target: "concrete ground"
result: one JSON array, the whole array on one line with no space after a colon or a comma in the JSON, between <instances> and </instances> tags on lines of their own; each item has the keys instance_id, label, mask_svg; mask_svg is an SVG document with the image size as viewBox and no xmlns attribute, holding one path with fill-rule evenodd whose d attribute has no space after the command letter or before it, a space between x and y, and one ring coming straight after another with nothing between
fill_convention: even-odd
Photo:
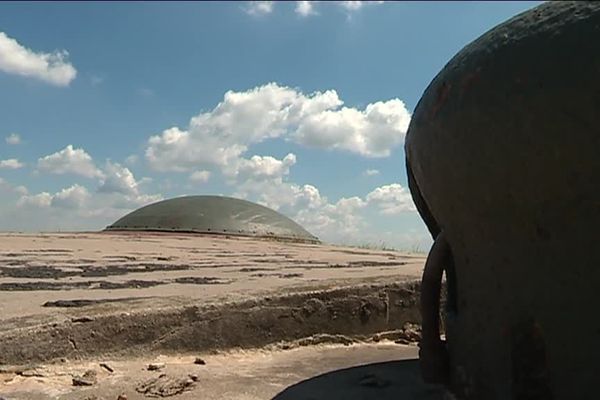
<instances>
[{"instance_id":1,"label":"concrete ground","mask_svg":"<svg viewBox=\"0 0 600 400\"><path fill-rule=\"evenodd\" d=\"M184 391L171 397L178 400L202 399L207 400L365 400L439 400L452 398L442 388L424 384L418 375L417 346L396 345L391 342L367 345L337 346L311 346L282 351L258 350L236 351L213 355L202 355L205 365L194 365L196 357L191 355L175 357L159 356L147 359L113 360L101 360L115 371L110 372L99 366L99 362L70 363L38 367L34 372L39 376L27 377L10 374L0 374L0 395L9 400L25 399L34 400L81 400L85 399L116 400L119 395L125 395L128 400L140 400L150 398L152 392L144 394L140 393L152 381L163 381L165 393L168 387L179 380L190 384ZM97 384L89 387L72 386L72 376L82 375L89 368L97 372ZM161 363L165 365L159 371L147 371L149 363Z\"/></svg>"},{"instance_id":2,"label":"concrete ground","mask_svg":"<svg viewBox=\"0 0 600 400\"><path fill-rule=\"evenodd\" d=\"M416 347L393 344L415 341L417 334L408 322L418 322L417 287L424 261L424 255L323 245L276 242L251 238L157 233L108 233L0 234L0 399L54 399L69 400L116 399L123 392L129 400L172 394L176 399L289 400L354 399L386 399L401 392L408 399L438 399L440 390L420 384L415 363ZM73 378L93 369L96 379L91 387L73 385ZM146 371L147 364L154 362L166 363L161 371ZM199 354L207 365L192 363ZM99 366L106 361L115 372Z\"/></svg>"},{"instance_id":3,"label":"concrete ground","mask_svg":"<svg viewBox=\"0 0 600 400\"><path fill-rule=\"evenodd\" d=\"M22 326L54 321L77 314L72 307L43 307L45 303L69 300L93 300L98 312L113 312L186 305L191 303L220 304L224 302L239 301L276 294L333 288L375 282L395 282L419 279L424 261L423 255L322 245L277 242L250 238L154 233L110 233L0 234L0 331Z\"/></svg>"}]
</instances>

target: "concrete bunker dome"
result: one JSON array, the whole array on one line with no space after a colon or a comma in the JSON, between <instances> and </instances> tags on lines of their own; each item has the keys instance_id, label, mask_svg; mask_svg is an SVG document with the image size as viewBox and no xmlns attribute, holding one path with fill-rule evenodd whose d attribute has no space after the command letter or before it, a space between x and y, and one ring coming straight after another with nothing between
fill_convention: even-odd
<instances>
[{"instance_id":1,"label":"concrete bunker dome","mask_svg":"<svg viewBox=\"0 0 600 400\"><path fill-rule=\"evenodd\" d=\"M124 216L104 230L109 231L154 231L236 235L243 236L260 237L314 243L319 243L319 239L289 218L267 207L249 201L223 196L200 195L173 198L146 205Z\"/></svg>"}]
</instances>

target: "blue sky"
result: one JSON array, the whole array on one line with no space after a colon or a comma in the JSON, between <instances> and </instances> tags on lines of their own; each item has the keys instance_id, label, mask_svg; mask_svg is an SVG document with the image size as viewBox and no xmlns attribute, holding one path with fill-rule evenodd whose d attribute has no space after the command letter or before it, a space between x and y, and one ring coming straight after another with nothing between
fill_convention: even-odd
<instances>
[{"instance_id":1,"label":"blue sky","mask_svg":"<svg viewBox=\"0 0 600 400\"><path fill-rule=\"evenodd\" d=\"M346 244L383 244L403 248L426 247L431 243L408 194L402 144L410 116L425 87L450 58L464 46L500 22L534 6L540 2L336 2L60 3L2 3L0 10L0 230L98 230L136 207L165 198L188 194L221 194L242 197L274 207L327 241Z\"/></svg>"}]
</instances>

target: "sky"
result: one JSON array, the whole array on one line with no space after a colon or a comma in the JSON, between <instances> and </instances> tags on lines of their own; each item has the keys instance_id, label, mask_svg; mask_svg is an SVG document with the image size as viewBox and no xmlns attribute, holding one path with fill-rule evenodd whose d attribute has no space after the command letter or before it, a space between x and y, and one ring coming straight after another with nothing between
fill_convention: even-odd
<instances>
[{"instance_id":1,"label":"sky","mask_svg":"<svg viewBox=\"0 0 600 400\"><path fill-rule=\"evenodd\" d=\"M455 53L489 29L540 2L287 2L71 2L0 2L0 231L54 231L99 230L136 208L159 200L185 195L215 194L244 198L271 207L299 223L326 242L348 245L383 246L409 250L426 250L432 242L414 206L407 185L403 146L411 115L424 89Z\"/></svg>"}]
</instances>

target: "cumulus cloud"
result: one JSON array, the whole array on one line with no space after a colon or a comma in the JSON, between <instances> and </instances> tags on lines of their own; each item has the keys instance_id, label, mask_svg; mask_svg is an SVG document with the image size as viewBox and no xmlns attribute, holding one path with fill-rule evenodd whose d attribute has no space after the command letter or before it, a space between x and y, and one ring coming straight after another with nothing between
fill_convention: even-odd
<instances>
[{"instance_id":1,"label":"cumulus cloud","mask_svg":"<svg viewBox=\"0 0 600 400\"><path fill-rule=\"evenodd\" d=\"M21 168L25 165L22 163L17 159L8 159L4 160L0 160L0 169L19 169Z\"/></svg>"},{"instance_id":2,"label":"cumulus cloud","mask_svg":"<svg viewBox=\"0 0 600 400\"><path fill-rule=\"evenodd\" d=\"M82 149L75 149L70 145L62 150L38 160L38 170L58 174L75 174L96 179L97 187L93 196L88 188L77 184L63 189L55 193L43 192L35 194L28 194L26 190L20 192L15 189L21 196L17 202L17 206L22 209L39 210L46 209L45 213L38 216L46 222L52 222L54 229L70 229L84 227L88 230L99 224L103 226L110 223L115 219L134 209L163 199L162 195L144 193L142 186L152 180L148 178L137 180L130 169L118 163L107 160L102 169L96 167L91 156Z\"/></svg>"},{"instance_id":3,"label":"cumulus cloud","mask_svg":"<svg viewBox=\"0 0 600 400\"><path fill-rule=\"evenodd\" d=\"M24 195L28 193L28 191L26 187L21 185L16 187L11 184L5 180L1 177L0 178L0 191L11 192L16 193L20 195Z\"/></svg>"},{"instance_id":4,"label":"cumulus cloud","mask_svg":"<svg viewBox=\"0 0 600 400\"><path fill-rule=\"evenodd\" d=\"M290 167L296 163L296 157L294 154L290 153L280 160L270 156L253 156L249 159L243 159L239 160L233 173L241 179L263 179L278 178L289 174Z\"/></svg>"},{"instance_id":5,"label":"cumulus cloud","mask_svg":"<svg viewBox=\"0 0 600 400\"><path fill-rule=\"evenodd\" d=\"M284 138L310 147L339 150L356 153L366 157L385 157L390 155L392 149L403 141L411 117L402 100L396 99L369 104L364 110L342 106L343 102L334 90L305 94L296 89L270 83L244 92L228 91L221 102L211 111L200 114L192 118L187 128L172 127L148 139L145 155L151 167L159 171L170 171L187 172L198 169L208 169L215 166L223 168L229 165L240 163L240 159L250 145L274 138Z\"/></svg>"},{"instance_id":6,"label":"cumulus cloud","mask_svg":"<svg viewBox=\"0 0 600 400\"><path fill-rule=\"evenodd\" d=\"M162 199L162 196L158 194L143 194L140 186L151 179L145 178L137 180L131 171L127 168L118 163L107 161L100 178L100 184L96 192L104 196L99 198L97 202L100 204L99 210L104 210L103 213L112 208L123 209L133 209Z\"/></svg>"},{"instance_id":7,"label":"cumulus cloud","mask_svg":"<svg viewBox=\"0 0 600 400\"><path fill-rule=\"evenodd\" d=\"M365 176L374 176L379 174L380 172L379 170L375 169L368 169L363 172L364 177Z\"/></svg>"},{"instance_id":8,"label":"cumulus cloud","mask_svg":"<svg viewBox=\"0 0 600 400\"><path fill-rule=\"evenodd\" d=\"M343 243L358 242L377 238L372 229L370 218L378 214L387 219L392 215L399 217L403 214L409 214L415 211L410 195L407 190L397 183L386 185L376 188L364 197L354 196L341 198L334 202L322 195L317 187L308 184L302 185L286 181L281 177L261 180L251 179L237 184L234 197L246 198L274 209L288 216L325 241Z\"/></svg>"},{"instance_id":9,"label":"cumulus cloud","mask_svg":"<svg viewBox=\"0 0 600 400\"><path fill-rule=\"evenodd\" d=\"M249 1L245 9L248 14L256 16L266 15L272 13L274 5L274 1Z\"/></svg>"},{"instance_id":10,"label":"cumulus cloud","mask_svg":"<svg viewBox=\"0 0 600 400\"><path fill-rule=\"evenodd\" d=\"M260 181L250 180L237 185L237 191L234 195L234 197L248 198L266 206L282 212L287 215L294 215L298 210L305 209L314 210L326 204L326 199L322 197L318 189L311 185L301 185L285 182L278 178L278 179Z\"/></svg>"},{"instance_id":11,"label":"cumulus cloud","mask_svg":"<svg viewBox=\"0 0 600 400\"><path fill-rule=\"evenodd\" d=\"M0 70L9 73L38 79L56 86L68 86L73 79L75 79L77 72L73 65L68 62L68 52L65 50L57 51L50 53L36 52L23 46L14 39L7 36L4 32L0 32Z\"/></svg>"},{"instance_id":12,"label":"cumulus cloud","mask_svg":"<svg viewBox=\"0 0 600 400\"><path fill-rule=\"evenodd\" d=\"M293 219L324 240L329 241L346 241L353 237L360 236L360 234L368 225L360 212L368 205L365 201L357 196L347 198L343 197L334 203L330 203L327 198L321 197L315 202L316 206L310 207L303 207L296 210Z\"/></svg>"},{"instance_id":13,"label":"cumulus cloud","mask_svg":"<svg viewBox=\"0 0 600 400\"><path fill-rule=\"evenodd\" d=\"M290 211L299 207L314 208L321 200L318 189L310 185L301 186L297 184L285 181L291 168L297 161L295 154L290 153L280 160L270 156L254 156L249 159L239 159L234 168L224 170L224 175L230 179L226 183L235 187L234 197L248 198L273 209L283 211Z\"/></svg>"},{"instance_id":14,"label":"cumulus cloud","mask_svg":"<svg viewBox=\"0 0 600 400\"><path fill-rule=\"evenodd\" d=\"M57 152L39 159L38 158L37 167L40 171L55 174L73 174L83 176L89 178L103 177L102 172L95 166L91 156L82 149L74 149L72 145L68 146Z\"/></svg>"},{"instance_id":15,"label":"cumulus cloud","mask_svg":"<svg viewBox=\"0 0 600 400\"><path fill-rule=\"evenodd\" d=\"M366 200L371 204L376 205L383 214L390 215L399 214L405 212L416 211L410 192L399 184L395 183L389 185L385 185L377 188L371 192L366 196Z\"/></svg>"},{"instance_id":16,"label":"cumulus cloud","mask_svg":"<svg viewBox=\"0 0 600 400\"><path fill-rule=\"evenodd\" d=\"M127 195L138 195L138 183L129 169L120 165L120 164L107 161L101 181L98 190L101 193L119 193Z\"/></svg>"},{"instance_id":17,"label":"cumulus cloud","mask_svg":"<svg viewBox=\"0 0 600 400\"><path fill-rule=\"evenodd\" d=\"M136 196L126 195L119 193L97 193L92 196L89 190L82 186L76 184L54 193L44 192L31 195L23 192L16 203L17 207L12 211L10 219L4 221L4 224L15 224L15 229L24 229L37 231L41 229L53 231L60 230L94 230L103 228L134 209L162 199L160 195L152 195L140 194Z\"/></svg>"},{"instance_id":18,"label":"cumulus cloud","mask_svg":"<svg viewBox=\"0 0 600 400\"><path fill-rule=\"evenodd\" d=\"M64 226L71 226L75 219L86 219L95 218L101 220L103 225L109 223L113 219L137 208L164 199L160 194L149 194L141 193L137 187L128 191L124 185L117 185L109 191L110 184L105 182L101 185L102 191L98 190L93 197L87 188L77 184L63 189L55 193L43 192L35 194L28 194L26 190L20 191L17 187L14 191L22 195L17 202L18 208L37 209L47 209L47 213L40 217L50 219L61 216L65 217ZM117 165L114 169L118 172L122 172ZM123 176L122 181L126 182L128 178Z\"/></svg>"},{"instance_id":19,"label":"cumulus cloud","mask_svg":"<svg viewBox=\"0 0 600 400\"><path fill-rule=\"evenodd\" d=\"M147 160L152 168L159 171L165 171L186 172L196 167L209 166L225 166L238 157L245 151L247 147L236 143L226 134L211 134L203 130L190 127L190 131L183 131L176 127L164 131L161 135L153 136L149 139L145 154Z\"/></svg>"},{"instance_id":20,"label":"cumulus cloud","mask_svg":"<svg viewBox=\"0 0 600 400\"><path fill-rule=\"evenodd\" d=\"M5 138L5 142L10 145L17 145L21 143L21 138L19 134L15 133L11 133L10 135Z\"/></svg>"},{"instance_id":21,"label":"cumulus cloud","mask_svg":"<svg viewBox=\"0 0 600 400\"><path fill-rule=\"evenodd\" d=\"M202 170L200 171L196 171L191 174L189 178L191 182L200 183L206 183L210 179L211 173L211 172L206 170Z\"/></svg>"},{"instance_id":22,"label":"cumulus cloud","mask_svg":"<svg viewBox=\"0 0 600 400\"><path fill-rule=\"evenodd\" d=\"M274 139L289 141L315 148L348 152L368 157L388 157L394 148L402 143L410 120L410 115L403 102L398 99L374 102L361 109L343 106L343 102L334 90L305 94L297 89L270 83L244 92L229 91L215 108L193 117L186 128L172 127L148 139L145 154L146 160L153 169L165 172L187 172L191 181L204 182L210 175L209 171L220 171L228 185L234 188L233 197L246 198L277 210L299 222L312 232L329 240L360 237L369 226L364 215L380 214L384 218L415 210L410 195L400 184L387 185L375 189L364 197L352 196L330 202L314 185L302 185L288 181L290 170L297 162L296 154L290 153L281 159L267 155L244 156L252 145ZM366 176L377 175L379 171L372 169L365 171Z\"/></svg>"},{"instance_id":23,"label":"cumulus cloud","mask_svg":"<svg viewBox=\"0 0 600 400\"><path fill-rule=\"evenodd\" d=\"M52 196L51 206L56 207L67 209L78 209L83 207L90 197L88 190L84 187L76 184L68 188L63 189L59 192Z\"/></svg>"},{"instance_id":24,"label":"cumulus cloud","mask_svg":"<svg viewBox=\"0 0 600 400\"><path fill-rule=\"evenodd\" d=\"M151 182L150 178L136 179L133 173L126 167L108 159L100 171L94 164L91 156L81 149L74 149L68 145L65 149L40 159L38 165L40 170L59 174L72 173L79 167L78 174L94 179L97 185L94 193L84 186L75 183L56 192L48 191L30 194L24 186L13 187L0 178L0 189L6 189L19 195L13 214L4 213L4 221L0 217L0 222L17 228L57 230L66 229L100 229L129 212L140 207L163 199L163 195L146 193L144 189L146 183Z\"/></svg>"},{"instance_id":25,"label":"cumulus cloud","mask_svg":"<svg viewBox=\"0 0 600 400\"><path fill-rule=\"evenodd\" d=\"M25 207L44 208L55 207L65 209L78 209L83 207L90 197L88 190L85 187L75 184L70 187L65 188L55 194L51 194L47 192L44 192L34 195L23 194L16 204L20 207Z\"/></svg>"},{"instance_id":26,"label":"cumulus cloud","mask_svg":"<svg viewBox=\"0 0 600 400\"><path fill-rule=\"evenodd\" d=\"M114 215L118 213L122 214L138 208L164 199L161 194L155 194L119 195L114 194L100 199L96 202L102 207L88 210L88 215L97 216L105 216Z\"/></svg>"},{"instance_id":27,"label":"cumulus cloud","mask_svg":"<svg viewBox=\"0 0 600 400\"><path fill-rule=\"evenodd\" d=\"M368 105L364 111L345 107L339 110L327 110L307 117L291 136L298 142L311 147L346 150L368 157L386 157L390 155L392 149L403 141L410 121L410 115L404 103L397 98L386 102L378 102Z\"/></svg>"},{"instance_id":28,"label":"cumulus cloud","mask_svg":"<svg viewBox=\"0 0 600 400\"><path fill-rule=\"evenodd\" d=\"M38 194L32 195L24 195L17 201L17 206L22 207L27 207L29 206L41 208L45 208L50 207L51 202L53 196L47 192L43 192Z\"/></svg>"},{"instance_id":29,"label":"cumulus cloud","mask_svg":"<svg viewBox=\"0 0 600 400\"><path fill-rule=\"evenodd\" d=\"M296 14L301 15L299 16L306 17L311 15L315 15L317 14L315 10L314 5L315 2L311 1L297 1L296 4L295 10Z\"/></svg>"}]
</instances>

